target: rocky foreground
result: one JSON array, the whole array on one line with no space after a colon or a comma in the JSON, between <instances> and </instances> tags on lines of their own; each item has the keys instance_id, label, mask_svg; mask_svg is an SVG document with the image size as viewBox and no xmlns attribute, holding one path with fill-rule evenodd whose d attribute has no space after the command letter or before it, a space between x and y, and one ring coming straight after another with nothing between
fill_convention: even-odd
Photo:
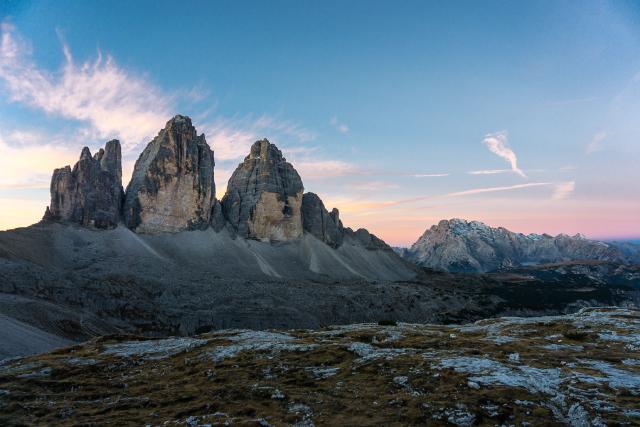
<instances>
[{"instance_id":1,"label":"rocky foreground","mask_svg":"<svg viewBox=\"0 0 640 427\"><path fill-rule=\"evenodd\" d=\"M6 361L0 367L0 420L3 425L43 424L50 425L351 425L564 425L579 426L638 425L640 418L640 311L621 309L585 309L573 315L530 318L501 318L460 326L358 324L314 330L265 331L227 330L192 337L152 340L130 336L106 337L43 355Z\"/></svg>"}]
</instances>

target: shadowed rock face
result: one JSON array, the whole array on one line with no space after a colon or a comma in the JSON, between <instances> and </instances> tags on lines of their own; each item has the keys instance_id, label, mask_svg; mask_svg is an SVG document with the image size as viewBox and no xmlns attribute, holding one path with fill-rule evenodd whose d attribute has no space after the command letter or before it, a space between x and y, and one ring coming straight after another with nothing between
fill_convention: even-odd
<instances>
[{"instance_id":1,"label":"shadowed rock face","mask_svg":"<svg viewBox=\"0 0 640 427\"><path fill-rule=\"evenodd\" d=\"M303 233L301 207L302 203L303 185L300 177L291 164L287 162L278 148L267 140L263 139L254 143L249 154L234 172L228 183L227 191L222 201L222 209L226 219L239 236L264 240L286 241L300 238Z\"/></svg>"},{"instance_id":2,"label":"shadowed rock face","mask_svg":"<svg viewBox=\"0 0 640 427\"><path fill-rule=\"evenodd\" d=\"M68 166L54 170L51 185L51 203L45 213L45 219L50 219L76 223L86 226L94 226L98 228L111 228L116 227L120 219L120 212L123 200L121 157L121 148L118 140L110 141L92 157L88 147L83 148L80 159L75 165L73 170Z\"/></svg>"},{"instance_id":3,"label":"shadowed rock face","mask_svg":"<svg viewBox=\"0 0 640 427\"><path fill-rule=\"evenodd\" d=\"M342 244L344 233L342 223L339 219L339 212L335 208L329 213L326 209L321 199L314 193L304 193L302 201L302 210L303 226L304 230L318 238L330 246L337 248Z\"/></svg>"},{"instance_id":4,"label":"shadowed rock face","mask_svg":"<svg viewBox=\"0 0 640 427\"><path fill-rule=\"evenodd\" d=\"M127 188L124 210L124 216L127 226L137 232L145 233L168 232L176 232L192 229L206 228L209 223L215 198L214 167L214 156L203 134L198 136L190 118L178 115L169 121L154 140L150 142L136 162L132 178Z\"/></svg>"}]
</instances>

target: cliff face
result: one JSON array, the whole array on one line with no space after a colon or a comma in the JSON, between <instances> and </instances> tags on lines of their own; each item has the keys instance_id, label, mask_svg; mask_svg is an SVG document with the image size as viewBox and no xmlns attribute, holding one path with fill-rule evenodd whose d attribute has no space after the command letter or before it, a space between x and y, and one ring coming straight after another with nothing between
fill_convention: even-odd
<instances>
[{"instance_id":1,"label":"cliff face","mask_svg":"<svg viewBox=\"0 0 640 427\"><path fill-rule=\"evenodd\" d=\"M144 233L173 232L208 227L215 196L214 169L214 155L203 135L198 135L189 117L177 115L169 121L154 140L150 142L136 162L132 178L127 188L124 209L124 218L127 226L137 232Z\"/></svg>"},{"instance_id":2,"label":"cliff face","mask_svg":"<svg viewBox=\"0 0 640 427\"><path fill-rule=\"evenodd\" d=\"M97 228L115 228L119 222L123 196L122 184L121 149L119 141L113 140L106 143L105 148L100 150L92 157L90 151L87 147L83 148L80 159L72 169L68 166L55 170L53 174L50 188L51 194L51 202L45 213L45 219L76 223L85 226L93 226Z\"/></svg>"},{"instance_id":3,"label":"cliff face","mask_svg":"<svg viewBox=\"0 0 640 427\"><path fill-rule=\"evenodd\" d=\"M268 240L286 241L300 238L303 232L301 207L304 188L300 176L291 164L287 162L278 148L267 140L263 139L253 144L249 154L234 172L229 181L226 194L222 200L222 211L229 224L241 237Z\"/></svg>"},{"instance_id":4,"label":"cliff face","mask_svg":"<svg viewBox=\"0 0 640 427\"><path fill-rule=\"evenodd\" d=\"M51 187L51 206L46 210L45 219L65 221L101 228L115 228L121 221L134 232L146 234L173 233L188 230L212 228L216 233L225 229L233 235L243 238L281 242L302 240L306 232L336 250L346 242L350 246L385 251L390 249L384 242L364 229L353 230L342 226L337 208L329 212L315 193L305 193L301 177L275 145L265 139L254 142L249 153L230 178L224 198L220 201L215 199L214 167L214 155L203 135L198 135L189 117L178 115L172 118L144 150L136 162L131 180L125 193L122 188L121 148L118 141L111 141L92 158L88 148L83 149L81 158L72 170L69 166L54 171Z\"/></svg>"},{"instance_id":5,"label":"cliff face","mask_svg":"<svg viewBox=\"0 0 640 427\"><path fill-rule=\"evenodd\" d=\"M403 256L419 265L441 270L464 272L482 272L515 267L522 265L574 260L596 260L618 262L624 262L627 258L616 246L602 242L589 240L580 235L570 236L561 234L557 236L515 233L501 227L493 228L477 221L469 221L458 219L442 220L426 231Z\"/></svg>"},{"instance_id":6,"label":"cliff face","mask_svg":"<svg viewBox=\"0 0 640 427\"><path fill-rule=\"evenodd\" d=\"M302 207L303 227L305 231L313 235L327 244L335 248L341 246L344 236L344 230L342 223L339 219L339 212L335 208L329 213L326 209L321 199L314 193L304 193L302 201Z\"/></svg>"}]
</instances>

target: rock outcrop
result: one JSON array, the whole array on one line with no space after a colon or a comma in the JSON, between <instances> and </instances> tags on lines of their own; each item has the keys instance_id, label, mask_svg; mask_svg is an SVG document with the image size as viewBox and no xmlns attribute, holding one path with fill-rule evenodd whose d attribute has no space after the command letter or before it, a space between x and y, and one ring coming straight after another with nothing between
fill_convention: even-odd
<instances>
[{"instance_id":1,"label":"rock outcrop","mask_svg":"<svg viewBox=\"0 0 640 427\"><path fill-rule=\"evenodd\" d=\"M198 135L189 117L178 115L167 122L166 126L147 146L135 164L133 175L127 188L124 209L124 216L127 226L138 233L176 232L193 229L206 228L209 224L215 200L214 165L214 155L206 141L204 134Z\"/></svg>"},{"instance_id":2,"label":"rock outcrop","mask_svg":"<svg viewBox=\"0 0 640 427\"><path fill-rule=\"evenodd\" d=\"M313 193L305 193L301 177L275 145L264 139L253 144L248 155L229 179L225 196L221 201L215 200L214 155L203 135L198 135L189 117L177 115L166 123L165 128L149 143L136 162L132 176L125 193L122 188L121 150L118 140L111 141L93 157L87 147L83 150L81 158L74 168L55 169L51 186L52 200L44 219L68 221L103 228L114 228L122 219L126 226L138 234L173 233L188 230L212 228L216 233L226 228L232 235L243 238L281 242L298 240L308 233L335 249L346 243L351 246L375 250L392 250L384 242L364 229L353 230L342 226L337 209L328 211L319 197Z\"/></svg>"},{"instance_id":3,"label":"rock outcrop","mask_svg":"<svg viewBox=\"0 0 640 427\"><path fill-rule=\"evenodd\" d=\"M367 249L372 250L386 250L395 253L391 247L387 245L384 241L368 231L367 229L361 228L354 231L350 228L345 228L343 234L350 236L357 240L361 245Z\"/></svg>"},{"instance_id":4,"label":"rock outcrop","mask_svg":"<svg viewBox=\"0 0 640 427\"><path fill-rule=\"evenodd\" d=\"M339 247L342 243L344 235L344 231L342 223L339 219L339 214L338 210L334 208L330 213L328 212L319 196L314 193L304 193L302 200L302 218L304 231L309 233L331 246L335 248Z\"/></svg>"},{"instance_id":5,"label":"rock outcrop","mask_svg":"<svg viewBox=\"0 0 640 427\"><path fill-rule=\"evenodd\" d=\"M113 140L106 143L105 148L100 150L92 157L89 148L84 147L79 160L72 169L68 166L54 170L50 187L51 195L51 202L45 213L44 220L56 220L75 223L85 226L93 226L97 228L111 228L116 227L119 221L123 197L121 157L121 148L118 140Z\"/></svg>"},{"instance_id":6,"label":"rock outcrop","mask_svg":"<svg viewBox=\"0 0 640 427\"><path fill-rule=\"evenodd\" d=\"M477 221L468 221L459 219L441 221L427 230L412 246L408 251L403 252L403 256L421 266L455 272L483 272L516 267L523 265L575 260L595 260L615 262L624 262L628 259L623 252L614 245L598 241L589 240L580 235L570 236L563 234L557 236L515 233L501 227L493 228Z\"/></svg>"},{"instance_id":7,"label":"rock outcrop","mask_svg":"<svg viewBox=\"0 0 640 427\"><path fill-rule=\"evenodd\" d=\"M251 148L250 153L236 169L229 180L226 193L222 201L222 211L226 219L236 233L242 237L262 240L285 241L294 240L302 237L303 232L301 208L304 188L300 176L291 164L287 162L278 148L267 140L263 139L254 143Z\"/></svg>"}]
</instances>

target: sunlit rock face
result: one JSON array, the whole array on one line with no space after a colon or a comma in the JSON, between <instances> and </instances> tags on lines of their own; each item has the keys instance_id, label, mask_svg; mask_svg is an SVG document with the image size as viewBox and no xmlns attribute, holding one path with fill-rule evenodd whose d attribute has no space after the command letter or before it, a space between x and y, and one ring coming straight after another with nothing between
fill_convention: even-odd
<instances>
[{"instance_id":1,"label":"sunlit rock face","mask_svg":"<svg viewBox=\"0 0 640 427\"><path fill-rule=\"evenodd\" d=\"M303 186L301 178L291 164L287 162L278 148L267 140L263 139L254 143L251 148L250 153L236 169L228 182L227 191L222 201L224 215L230 225L239 236L263 240L286 241L300 238L303 233L301 208L302 202Z\"/></svg>"},{"instance_id":2,"label":"sunlit rock face","mask_svg":"<svg viewBox=\"0 0 640 427\"><path fill-rule=\"evenodd\" d=\"M83 148L80 159L72 169L68 166L54 170L51 183L51 202L45 213L45 219L76 223L85 226L93 226L97 228L111 228L116 227L120 219L120 212L123 198L121 158L121 148L118 140L113 140L106 143L105 148L98 151L93 158L88 147Z\"/></svg>"},{"instance_id":3,"label":"sunlit rock face","mask_svg":"<svg viewBox=\"0 0 640 427\"><path fill-rule=\"evenodd\" d=\"M206 228L209 224L215 199L214 166L214 155L206 141L204 134L198 135L189 117L178 115L167 122L166 126L147 146L135 164L133 175L127 189L124 207L124 216L127 226L137 232L144 233L173 232L195 229Z\"/></svg>"}]
</instances>

